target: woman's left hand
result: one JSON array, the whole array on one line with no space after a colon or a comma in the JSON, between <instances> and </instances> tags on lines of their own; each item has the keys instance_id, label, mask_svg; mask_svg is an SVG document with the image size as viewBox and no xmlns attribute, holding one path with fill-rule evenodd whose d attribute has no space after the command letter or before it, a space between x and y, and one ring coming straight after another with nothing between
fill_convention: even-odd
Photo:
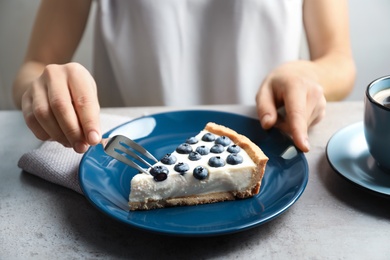
<instances>
[{"instance_id":1,"label":"woman's left hand","mask_svg":"<svg viewBox=\"0 0 390 260\"><path fill-rule=\"evenodd\" d=\"M322 87L319 83L315 71L315 63L308 61L297 61L284 64L277 68L268 75L262 84L256 96L257 110L260 121L264 129L268 129L274 126L289 134L298 148L304 152L308 152L310 148L308 133L308 128L317 123L324 117L326 108L326 101Z\"/></svg>"}]
</instances>

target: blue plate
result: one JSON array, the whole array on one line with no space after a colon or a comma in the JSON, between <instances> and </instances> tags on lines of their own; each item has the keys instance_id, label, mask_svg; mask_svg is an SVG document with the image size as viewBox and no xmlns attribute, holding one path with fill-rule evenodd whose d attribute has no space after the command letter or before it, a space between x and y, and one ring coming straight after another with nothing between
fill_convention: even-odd
<instances>
[{"instance_id":1,"label":"blue plate","mask_svg":"<svg viewBox=\"0 0 390 260\"><path fill-rule=\"evenodd\" d=\"M206 123L212 121L229 127L247 136L261 147L269 158L262 184L260 193L253 198L196 206L187 206L144 211L129 212L128 207L128 200L131 179L138 172L124 164L106 155L100 145L90 148L84 155L79 167L79 177L82 190L91 203L104 213L119 221L134 227L149 231L172 235L189 236L206 236L227 234L245 230L262 224L278 216L294 204L303 192L307 184L308 178L308 167L306 159L303 153L295 149L290 139L277 130L264 131L257 120L239 115L223 112L199 110L200 111L179 111L157 114L136 119L122 125L106 133L103 137L107 137L119 134L124 134L133 139L153 153L158 158L173 150L188 137L193 136L203 129Z\"/></svg>"},{"instance_id":2,"label":"blue plate","mask_svg":"<svg viewBox=\"0 0 390 260\"><path fill-rule=\"evenodd\" d=\"M368 150L368 148L364 134L363 122L358 122L342 129L335 133L328 142L326 151L328 160L330 164L336 172L346 179L364 189L375 193L375 194L390 198L390 173L382 171L377 165Z\"/></svg>"}]
</instances>

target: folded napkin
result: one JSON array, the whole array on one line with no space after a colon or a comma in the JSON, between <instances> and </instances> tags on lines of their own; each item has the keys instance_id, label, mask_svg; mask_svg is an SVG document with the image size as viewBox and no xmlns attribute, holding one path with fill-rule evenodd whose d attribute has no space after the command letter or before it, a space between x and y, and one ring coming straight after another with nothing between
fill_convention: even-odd
<instances>
[{"instance_id":1,"label":"folded napkin","mask_svg":"<svg viewBox=\"0 0 390 260\"><path fill-rule=\"evenodd\" d=\"M46 141L38 148L22 155L18 162L18 167L25 171L48 181L68 188L82 194L82 191L79 184L78 175L79 164L83 155L77 153L71 148L67 148L56 142L50 141ZM114 127L130 120L131 118L123 116L110 115L106 114L101 114L101 128L104 133Z\"/></svg>"}]
</instances>

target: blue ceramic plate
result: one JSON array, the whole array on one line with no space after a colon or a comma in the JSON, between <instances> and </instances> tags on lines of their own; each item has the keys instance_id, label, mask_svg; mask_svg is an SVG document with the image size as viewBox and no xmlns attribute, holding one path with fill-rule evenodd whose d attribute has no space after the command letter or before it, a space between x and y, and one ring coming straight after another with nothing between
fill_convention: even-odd
<instances>
[{"instance_id":1,"label":"blue ceramic plate","mask_svg":"<svg viewBox=\"0 0 390 260\"><path fill-rule=\"evenodd\" d=\"M124 134L133 139L153 153L158 158L172 151L189 137L197 134L210 121L225 125L247 136L261 147L269 159L260 192L257 196L247 199L196 206L175 207L148 211L142 211L128 212L128 200L131 179L138 172L124 164L106 155L100 145L90 148L84 156L80 164L79 177L82 190L91 203L104 213L119 221L134 227L149 231L166 234L186 236L206 236L226 234L245 230L262 224L276 217L285 211L296 202L305 189L308 179L308 167L304 154L296 150L290 139L277 130L264 131L259 124L258 120L230 113L200 110L201 111L180 111L157 114L136 119L122 125L106 133L104 137L120 134Z\"/></svg>"},{"instance_id":2,"label":"blue ceramic plate","mask_svg":"<svg viewBox=\"0 0 390 260\"><path fill-rule=\"evenodd\" d=\"M390 173L383 172L377 165L368 150L368 149L364 134L363 122L358 122L342 129L335 133L328 142L326 151L328 160L335 171L348 180L357 185L367 190L386 197L390 197Z\"/></svg>"}]
</instances>

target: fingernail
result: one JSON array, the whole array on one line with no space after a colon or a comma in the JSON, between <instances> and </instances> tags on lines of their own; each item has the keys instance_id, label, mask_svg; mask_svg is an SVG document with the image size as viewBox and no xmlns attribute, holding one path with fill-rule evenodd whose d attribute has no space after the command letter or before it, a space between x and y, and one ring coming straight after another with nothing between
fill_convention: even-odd
<instances>
[{"instance_id":1,"label":"fingernail","mask_svg":"<svg viewBox=\"0 0 390 260\"><path fill-rule=\"evenodd\" d=\"M100 142L100 138L99 134L95 131L91 131L90 133L89 131L88 138L88 142L91 144L96 144Z\"/></svg>"}]
</instances>

